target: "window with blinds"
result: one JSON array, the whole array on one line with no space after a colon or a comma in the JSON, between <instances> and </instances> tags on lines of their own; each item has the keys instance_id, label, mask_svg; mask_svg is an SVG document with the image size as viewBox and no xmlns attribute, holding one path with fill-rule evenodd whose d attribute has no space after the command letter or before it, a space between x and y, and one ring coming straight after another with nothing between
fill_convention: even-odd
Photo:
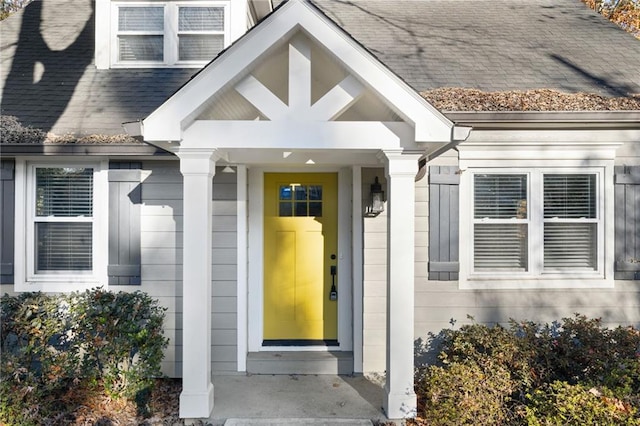
<instances>
[{"instance_id":1,"label":"window with blinds","mask_svg":"<svg viewBox=\"0 0 640 426\"><path fill-rule=\"evenodd\" d=\"M179 7L178 22L178 49L180 61L210 61L224 48L224 9L220 7Z\"/></svg>"},{"instance_id":2,"label":"window with blinds","mask_svg":"<svg viewBox=\"0 0 640 426\"><path fill-rule=\"evenodd\" d=\"M164 7L135 7L118 7L118 62L124 62L149 61L162 62L164 59Z\"/></svg>"},{"instance_id":3,"label":"window with blinds","mask_svg":"<svg viewBox=\"0 0 640 426\"><path fill-rule=\"evenodd\" d=\"M35 253L34 260L36 273L47 273L65 271L92 271L93 231L93 168L69 168L37 167L35 171L35 199L34 220Z\"/></svg>"},{"instance_id":4,"label":"window with blinds","mask_svg":"<svg viewBox=\"0 0 640 426\"><path fill-rule=\"evenodd\" d=\"M473 271L479 273L494 272L514 272L532 276L557 273L598 271L599 235L600 227L598 187L599 187L598 173L548 173L544 171L531 169L523 173L473 173L473 214L472 218L473 246Z\"/></svg>"},{"instance_id":5,"label":"window with blinds","mask_svg":"<svg viewBox=\"0 0 640 426\"><path fill-rule=\"evenodd\" d=\"M192 2L166 1L147 5L116 4L117 24L114 59L117 64L143 64L152 66L160 64L167 66L211 61L225 47L227 4L219 2L202 2L196 5Z\"/></svg>"},{"instance_id":6,"label":"window with blinds","mask_svg":"<svg viewBox=\"0 0 640 426\"><path fill-rule=\"evenodd\" d=\"M597 270L596 249L597 245L596 174L545 174L543 178L544 196L544 268L548 270Z\"/></svg>"},{"instance_id":7,"label":"window with blinds","mask_svg":"<svg viewBox=\"0 0 640 426\"><path fill-rule=\"evenodd\" d=\"M521 174L475 174L474 179L474 266L475 270L495 270L526 271L528 267L528 244L527 175Z\"/></svg>"}]
</instances>

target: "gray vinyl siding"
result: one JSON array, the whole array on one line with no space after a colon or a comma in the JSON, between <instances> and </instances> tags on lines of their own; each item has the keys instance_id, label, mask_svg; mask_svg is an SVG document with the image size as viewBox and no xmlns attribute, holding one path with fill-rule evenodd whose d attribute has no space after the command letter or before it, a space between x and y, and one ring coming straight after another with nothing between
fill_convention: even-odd
<instances>
[{"instance_id":1,"label":"gray vinyl siding","mask_svg":"<svg viewBox=\"0 0 640 426\"><path fill-rule=\"evenodd\" d=\"M640 326L640 286L637 281L617 280L613 289L571 289L570 283L564 289L498 290L459 290L457 281L442 281L428 280L426 274L420 272L421 266L420 250L416 246L415 318L414 335L416 339L428 339L430 333L437 333L444 328L459 327L473 322L490 325L498 323L507 325L510 319L549 322L579 313L589 317L602 318L603 326L631 325ZM623 151L625 155L624 159L617 159L616 164L639 164L640 158L632 155L633 149L627 145ZM416 183L416 200L428 193L423 180ZM420 232L416 222L416 241ZM434 359L428 356L417 361ZM417 204L416 211L423 209Z\"/></svg>"},{"instance_id":2,"label":"gray vinyl siding","mask_svg":"<svg viewBox=\"0 0 640 426\"><path fill-rule=\"evenodd\" d=\"M376 217L363 217L363 224L363 361L363 372L383 372L386 368L386 320L387 298L386 271L387 243L386 239L387 225L387 215L385 211ZM370 191L370 187L377 175L386 195L387 192L383 168L362 168L362 191L363 201L366 205Z\"/></svg>"},{"instance_id":3,"label":"gray vinyl siding","mask_svg":"<svg viewBox=\"0 0 640 426\"><path fill-rule=\"evenodd\" d=\"M212 334L212 372L217 373L231 373L237 371L237 201L237 173L223 173L221 168L217 168L213 186L213 241L212 264L212 311L213 315Z\"/></svg>"},{"instance_id":4,"label":"gray vinyl siding","mask_svg":"<svg viewBox=\"0 0 640 426\"><path fill-rule=\"evenodd\" d=\"M109 286L114 291L130 291L141 290L158 300L160 305L167 308L164 330L166 337L170 340L162 365L164 374L170 377L182 377L182 297L183 293L182 276L183 242L183 193L182 178L177 161L147 161L143 163L141 221L141 286ZM212 369L214 373L229 373L237 371L237 344L236 315L237 309L236 200L236 174L222 173L219 167L214 178L213 192L212 303Z\"/></svg>"},{"instance_id":5,"label":"gray vinyl siding","mask_svg":"<svg viewBox=\"0 0 640 426\"><path fill-rule=\"evenodd\" d=\"M164 332L169 341L162 364L162 372L170 377L180 377L182 357L182 214L182 178L177 161L147 161L142 164L142 180L141 184L142 202L140 208L141 286L127 286L109 285L111 291L143 291L158 301L161 306L166 308Z\"/></svg>"},{"instance_id":6,"label":"gray vinyl siding","mask_svg":"<svg viewBox=\"0 0 640 426\"><path fill-rule=\"evenodd\" d=\"M525 290L458 290L458 282L430 281L420 279L416 281L415 302L415 327L414 331L416 338L428 339L428 332L438 333L441 329L452 327L451 322L455 323L454 328L473 322L466 315L472 316L477 323L492 325L498 323L506 325L510 319L549 322L579 313L591 317L602 318L604 326L631 325L640 326L640 289L636 282L628 281L617 281L614 289L583 289Z\"/></svg>"}]
</instances>

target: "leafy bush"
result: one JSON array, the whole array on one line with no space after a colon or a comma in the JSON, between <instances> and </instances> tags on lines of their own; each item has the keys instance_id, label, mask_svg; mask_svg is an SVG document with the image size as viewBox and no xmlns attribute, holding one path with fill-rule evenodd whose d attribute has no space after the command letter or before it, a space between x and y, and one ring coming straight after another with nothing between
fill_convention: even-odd
<instances>
[{"instance_id":1,"label":"leafy bush","mask_svg":"<svg viewBox=\"0 0 640 426\"><path fill-rule=\"evenodd\" d=\"M447 368L435 366L424 369L416 381L416 392L420 397L423 410L423 418L431 425L496 425L505 423L510 413L505 408L505 402L509 400L517 385L511 378L508 370L496 363L486 362L482 367L474 362L467 363L452 363Z\"/></svg>"},{"instance_id":2,"label":"leafy bush","mask_svg":"<svg viewBox=\"0 0 640 426\"><path fill-rule=\"evenodd\" d=\"M63 412L61 405L73 404L79 394L103 387L112 398L135 398L141 414L145 414L153 378L161 375L160 364L168 341L161 335L165 310L145 293L112 293L97 289L84 292L65 295L46 295L42 293L23 293L16 297L4 296L0 299L1 329L0 340L3 357L0 366L0 420L12 424L35 424L54 420L57 413Z\"/></svg>"},{"instance_id":3,"label":"leafy bush","mask_svg":"<svg viewBox=\"0 0 640 426\"><path fill-rule=\"evenodd\" d=\"M605 388L603 392L598 389L578 384L572 385L565 382L556 381L539 389L527 396L526 416L527 422L530 426L559 425L640 425L640 420L635 415L638 409L615 397L612 392Z\"/></svg>"},{"instance_id":4,"label":"leafy bush","mask_svg":"<svg viewBox=\"0 0 640 426\"><path fill-rule=\"evenodd\" d=\"M600 319L589 319L580 315L550 324L511 321L508 328L497 325L493 327L477 324L466 325L457 330L444 330L430 340L440 343L440 365L419 367L416 371L416 391L422 416L431 424L529 424L533 425L564 424L640 424L640 332L632 327L603 328Z\"/></svg>"}]
</instances>

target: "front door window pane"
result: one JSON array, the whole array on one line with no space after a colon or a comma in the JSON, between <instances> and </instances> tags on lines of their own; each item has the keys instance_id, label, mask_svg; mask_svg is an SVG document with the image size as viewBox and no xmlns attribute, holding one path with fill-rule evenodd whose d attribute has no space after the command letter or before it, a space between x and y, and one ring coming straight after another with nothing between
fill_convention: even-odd
<instances>
[{"instance_id":1,"label":"front door window pane","mask_svg":"<svg viewBox=\"0 0 640 426\"><path fill-rule=\"evenodd\" d=\"M322 217L322 185L304 185L295 183L287 185L280 185L279 190L279 217Z\"/></svg>"}]
</instances>

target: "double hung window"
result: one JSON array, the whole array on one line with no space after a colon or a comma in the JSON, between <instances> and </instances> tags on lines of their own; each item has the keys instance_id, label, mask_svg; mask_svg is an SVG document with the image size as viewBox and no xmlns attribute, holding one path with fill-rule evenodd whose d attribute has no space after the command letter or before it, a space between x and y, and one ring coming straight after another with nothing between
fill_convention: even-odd
<instances>
[{"instance_id":1,"label":"double hung window","mask_svg":"<svg viewBox=\"0 0 640 426\"><path fill-rule=\"evenodd\" d=\"M35 274L86 273L91 272L93 268L93 228L94 220L93 197L93 167L35 167L35 174L32 224L34 243L33 270Z\"/></svg>"},{"instance_id":2,"label":"double hung window","mask_svg":"<svg viewBox=\"0 0 640 426\"><path fill-rule=\"evenodd\" d=\"M23 234L23 238L16 239L16 253L15 282L17 291L70 291L94 287L106 283L106 245L108 230L103 224L108 212L107 176L104 162L100 161L88 163L68 162L62 163L44 162L34 163L16 161L16 187L24 186L23 197L16 197L16 235Z\"/></svg>"},{"instance_id":3,"label":"double hung window","mask_svg":"<svg viewBox=\"0 0 640 426\"><path fill-rule=\"evenodd\" d=\"M479 276L496 275L534 277L545 275L562 275L579 273L596 274L602 269L600 258L603 250L601 189L602 175L598 170L560 172L552 170L535 169L523 171L494 172L473 172L472 259L471 273Z\"/></svg>"},{"instance_id":4,"label":"double hung window","mask_svg":"<svg viewBox=\"0 0 640 426\"><path fill-rule=\"evenodd\" d=\"M228 4L224 2L167 1L163 2L135 3L114 3L115 28L114 32L115 36L113 56L115 64L131 66L177 66L200 65L213 59L224 47L228 38Z\"/></svg>"}]
</instances>

